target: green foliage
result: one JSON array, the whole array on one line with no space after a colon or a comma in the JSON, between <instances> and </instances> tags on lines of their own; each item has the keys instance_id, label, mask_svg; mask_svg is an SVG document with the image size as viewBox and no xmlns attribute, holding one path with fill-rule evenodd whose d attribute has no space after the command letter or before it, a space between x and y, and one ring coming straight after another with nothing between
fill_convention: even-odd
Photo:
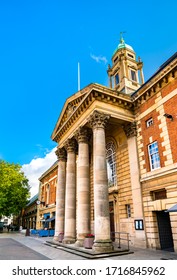
<instances>
[{"instance_id":1,"label":"green foliage","mask_svg":"<svg viewBox=\"0 0 177 280\"><path fill-rule=\"evenodd\" d=\"M19 164L9 163L2 160L0 160L0 215L9 216L12 214L19 214L19 212L26 204L29 197L29 189L28 180L25 176L21 169L21 167Z\"/></svg>"}]
</instances>

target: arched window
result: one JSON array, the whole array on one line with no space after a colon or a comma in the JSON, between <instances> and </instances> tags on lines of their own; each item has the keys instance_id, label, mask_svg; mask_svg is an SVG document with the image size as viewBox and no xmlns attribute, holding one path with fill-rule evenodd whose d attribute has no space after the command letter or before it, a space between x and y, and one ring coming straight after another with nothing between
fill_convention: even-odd
<instances>
[{"instance_id":1,"label":"arched window","mask_svg":"<svg viewBox=\"0 0 177 280\"><path fill-rule=\"evenodd\" d=\"M113 141L109 141L106 145L106 158L107 164L108 180L108 187L116 186L117 185L117 181L116 164L116 150L115 145Z\"/></svg>"}]
</instances>

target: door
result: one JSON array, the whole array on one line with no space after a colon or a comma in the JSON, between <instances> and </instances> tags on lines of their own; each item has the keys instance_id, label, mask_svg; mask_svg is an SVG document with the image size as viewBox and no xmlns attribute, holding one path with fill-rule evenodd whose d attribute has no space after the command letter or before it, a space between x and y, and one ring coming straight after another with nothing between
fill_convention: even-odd
<instances>
[{"instance_id":1,"label":"door","mask_svg":"<svg viewBox=\"0 0 177 280\"><path fill-rule=\"evenodd\" d=\"M159 234L160 243L161 247L162 250L173 251L174 251L173 237L172 234L171 225L170 220L169 213L168 213L164 211L158 211L156 212L157 216L157 219Z\"/></svg>"},{"instance_id":2,"label":"door","mask_svg":"<svg viewBox=\"0 0 177 280\"><path fill-rule=\"evenodd\" d=\"M110 202L109 203L110 220L110 224L111 238L112 241L115 241L115 232L114 217L114 208L113 201L112 201Z\"/></svg>"}]
</instances>

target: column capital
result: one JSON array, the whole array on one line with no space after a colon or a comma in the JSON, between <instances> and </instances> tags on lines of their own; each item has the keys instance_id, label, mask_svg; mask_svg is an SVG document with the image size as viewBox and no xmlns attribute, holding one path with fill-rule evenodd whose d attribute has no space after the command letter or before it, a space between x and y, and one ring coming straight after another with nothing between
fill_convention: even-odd
<instances>
[{"instance_id":1,"label":"column capital","mask_svg":"<svg viewBox=\"0 0 177 280\"><path fill-rule=\"evenodd\" d=\"M75 153L77 148L77 144L75 139L73 138L69 139L65 142L65 148L67 151L68 152Z\"/></svg>"},{"instance_id":2,"label":"column capital","mask_svg":"<svg viewBox=\"0 0 177 280\"><path fill-rule=\"evenodd\" d=\"M59 161L66 161L67 158L66 151L64 148L57 148L56 152L55 150L55 154L56 154Z\"/></svg>"},{"instance_id":3,"label":"column capital","mask_svg":"<svg viewBox=\"0 0 177 280\"><path fill-rule=\"evenodd\" d=\"M128 138L129 138L133 137L137 135L136 124L136 122L131 122L133 123L129 123L127 124L122 126L125 133L127 137Z\"/></svg>"},{"instance_id":4,"label":"column capital","mask_svg":"<svg viewBox=\"0 0 177 280\"><path fill-rule=\"evenodd\" d=\"M76 131L75 136L75 137L79 144L80 143L88 143L89 138L88 129L85 127L78 127L80 128Z\"/></svg>"},{"instance_id":5,"label":"column capital","mask_svg":"<svg viewBox=\"0 0 177 280\"><path fill-rule=\"evenodd\" d=\"M105 126L110 117L110 116L105 114L98 111L94 111L92 115L90 117L88 121L90 125L93 129L101 128L105 128Z\"/></svg>"}]
</instances>

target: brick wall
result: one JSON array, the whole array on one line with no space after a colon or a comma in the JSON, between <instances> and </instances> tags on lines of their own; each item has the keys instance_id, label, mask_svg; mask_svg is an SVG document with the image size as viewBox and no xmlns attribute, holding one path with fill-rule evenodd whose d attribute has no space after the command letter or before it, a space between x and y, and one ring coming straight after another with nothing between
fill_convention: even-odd
<instances>
[{"instance_id":1,"label":"brick wall","mask_svg":"<svg viewBox=\"0 0 177 280\"><path fill-rule=\"evenodd\" d=\"M148 145L156 140L158 142L158 146L160 159L160 163L161 167L165 167L177 162L176 132L177 130L177 114L176 110L177 98L177 80L173 80L172 82L167 84L165 87L154 93L154 95L143 103L138 110L137 116L138 116L137 126L138 130L138 136L137 136L139 156L141 176L145 173L150 171L150 165L148 151ZM173 115L173 121L163 116L165 113ZM147 127L147 120L151 118L153 119L153 125Z\"/></svg>"}]
</instances>

